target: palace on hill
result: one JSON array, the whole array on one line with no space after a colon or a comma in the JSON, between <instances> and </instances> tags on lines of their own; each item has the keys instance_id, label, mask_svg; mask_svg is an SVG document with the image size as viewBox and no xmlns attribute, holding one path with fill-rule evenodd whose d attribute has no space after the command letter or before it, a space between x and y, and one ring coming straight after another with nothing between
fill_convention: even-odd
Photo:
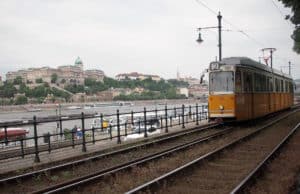
<instances>
[{"instance_id":1,"label":"palace on hill","mask_svg":"<svg viewBox=\"0 0 300 194\"><path fill-rule=\"evenodd\" d=\"M21 77L24 83L36 83L36 80L41 79L45 82L51 83L51 80L54 74L58 75L57 76L57 83L76 84L83 84L85 78L91 78L97 81L103 81L105 75L103 71L101 70L95 69L87 70L83 71L83 63L79 56L75 61L74 65L68 65L60 66L57 68L44 67L38 68L30 68L22 70L8 72L6 75L6 80L9 82L13 82L17 77Z\"/></svg>"}]
</instances>

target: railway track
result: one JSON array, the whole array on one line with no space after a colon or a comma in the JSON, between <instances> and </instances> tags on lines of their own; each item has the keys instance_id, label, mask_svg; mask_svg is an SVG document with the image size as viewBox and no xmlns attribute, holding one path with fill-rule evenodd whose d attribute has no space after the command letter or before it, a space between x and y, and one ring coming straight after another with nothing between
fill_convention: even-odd
<instances>
[{"instance_id":1,"label":"railway track","mask_svg":"<svg viewBox=\"0 0 300 194\"><path fill-rule=\"evenodd\" d=\"M246 187L248 187L252 184L253 184L255 180L259 175L263 173L264 169L271 160L275 157L277 157L274 155L278 154L283 147L288 141L296 132L299 128L300 127L300 123L298 123L282 140L263 160L244 178L231 192L233 194L237 193L241 193L245 191Z\"/></svg>"},{"instance_id":2,"label":"railway track","mask_svg":"<svg viewBox=\"0 0 300 194\"><path fill-rule=\"evenodd\" d=\"M221 146L233 140L257 130L249 127L248 129L230 131L232 133L226 133L230 130L224 130L227 132L220 132L200 138L192 142L185 143L179 146L176 146L132 161L106 169L102 171L84 176L59 184L39 190L33 193L66 193L70 192L91 193L122 193L129 190L133 185L137 185L147 181L150 177L155 178L159 172L161 174L170 171L174 166L178 166L177 162L178 158L186 158L181 162L186 162L200 155L204 155L211 152ZM140 171L144 171L149 174L144 177L139 175ZM186 150L193 150L191 155L185 154ZM175 161L175 164L170 164L164 161ZM158 166L164 163L166 165ZM212 139L215 141L207 141Z\"/></svg>"},{"instance_id":3,"label":"railway track","mask_svg":"<svg viewBox=\"0 0 300 194\"><path fill-rule=\"evenodd\" d=\"M219 124L212 124L208 126L199 127L192 130L188 130L165 137L153 140L149 142L132 146L122 149L78 160L33 171L30 169L27 170L28 172L20 174L15 174L12 176L8 176L4 177L0 180L0 184L5 185L6 188L13 184L12 191L0 190L0 193L14 192L21 191L24 193L29 192L33 192L32 184L39 185L36 187L43 187L50 184L55 184L66 181L66 180L85 175L89 173L97 171L97 166L100 171L102 170L118 164L148 155L157 151L156 145L159 145L160 149L167 149L181 144L185 142L189 142L210 134L214 134L221 131ZM95 168L91 168L92 164Z\"/></svg>"},{"instance_id":4,"label":"railway track","mask_svg":"<svg viewBox=\"0 0 300 194\"><path fill-rule=\"evenodd\" d=\"M127 191L127 194L147 192L154 193L228 193L230 192L235 193L242 192L246 185L251 182L252 178L258 171L269 159L286 141L296 130L299 126L299 123L293 130L289 129L292 127L290 123L285 123L284 119L282 123L274 124L280 120L275 120L275 121L260 128L249 134L228 143L213 151L199 157L194 160L156 178L151 180L146 183ZM299 113L295 113L292 117L296 124L299 122ZM270 127L275 124L277 128Z\"/></svg>"}]
</instances>

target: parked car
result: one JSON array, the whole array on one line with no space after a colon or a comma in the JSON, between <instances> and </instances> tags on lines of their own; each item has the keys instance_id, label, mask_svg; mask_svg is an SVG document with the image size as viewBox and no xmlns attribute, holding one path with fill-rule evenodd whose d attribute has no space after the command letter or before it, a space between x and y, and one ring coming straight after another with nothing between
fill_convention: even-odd
<instances>
[{"instance_id":1,"label":"parked car","mask_svg":"<svg viewBox=\"0 0 300 194\"><path fill-rule=\"evenodd\" d=\"M149 132L151 133L152 132L156 131L156 129L160 128L160 122L158 118L152 117L148 117L146 120L146 125L145 127L145 123L144 119L140 118L134 120L133 128L132 128L135 133L144 132L145 130L145 129Z\"/></svg>"}]
</instances>

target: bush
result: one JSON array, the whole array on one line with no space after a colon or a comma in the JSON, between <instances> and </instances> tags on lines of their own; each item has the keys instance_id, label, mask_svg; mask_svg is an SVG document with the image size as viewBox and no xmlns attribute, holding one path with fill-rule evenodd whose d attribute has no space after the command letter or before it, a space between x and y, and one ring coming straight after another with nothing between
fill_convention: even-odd
<instances>
[{"instance_id":1,"label":"bush","mask_svg":"<svg viewBox=\"0 0 300 194\"><path fill-rule=\"evenodd\" d=\"M16 98L15 105L20 105L29 103L28 102L28 100L26 96L19 96Z\"/></svg>"},{"instance_id":2,"label":"bush","mask_svg":"<svg viewBox=\"0 0 300 194\"><path fill-rule=\"evenodd\" d=\"M72 133L70 129L65 128L63 131L65 139L66 140L71 140L72 138Z\"/></svg>"}]
</instances>

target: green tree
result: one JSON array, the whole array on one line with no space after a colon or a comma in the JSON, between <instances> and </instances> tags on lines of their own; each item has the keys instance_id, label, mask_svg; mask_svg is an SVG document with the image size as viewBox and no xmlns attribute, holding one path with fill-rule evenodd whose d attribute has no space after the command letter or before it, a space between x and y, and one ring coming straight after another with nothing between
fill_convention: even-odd
<instances>
[{"instance_id":1,"label":"green tree","mask_svg":"<svg viewBox=\"0 0 300 194\"><path fill-rule=\"evenodd\" d=\"M18 96L15 101L15 105L27 104L28 102L28 100L26 96Z\"/></svg>"},{"instance_id":2,"label":"green tree","mask_svg":"<svg viewBox=\"0 0 300 194\"><path fill-rule=\"evenodd\" d=\"M43 79L42 78L38 78L34 81L37 83L43 83Z\"/></svg>"},{"instance_id":3,"label":"green tree","mask_svg":"<svg viewBox=\"0 0 300 194\"><path fill-rule=\"evenodd\" d=\"M3 97L10 98L15 96L13 95L17 93L17 90L12 83L5 82L3 86L0 87L0 96Z\"/></svg>"},{"instance_id":4,"label":"green tree","mask_svg":"<svg viewBox=\"0 0 300 194\"><path fill-rule=\"evenodd\" d=\"M63 89L70 91L72 93L80 93L84 92L84 86L83 85L71 84L64 87L66 88Z\"/></svg>"},{"instance_id":5,"label":"green tree","mask_svg":"<svg viewBox=\"0 0 300 194\"><path fill-rule=\"evenodd\" d=\"M23 80L21 76L18 76L14 79L13 84L18 85L23 83Z\"/></svg>"},{"instance_id":6,"label":"green tree","mask_svg":"<svg viewBox=\"0 0 300 194\"><path fill-rule=\"evenodd\" d=\"M58 78L58 75L55 73L54 72L51 76L51 83L56 83Z\"/></svg>"},{"instance_id":7,"label":"green tree","mask_svg":"<svg viewBox=\"0 0 300 194\"><path fill-rule=\"evenodd\" d=\"M296 53L300 54L300 18L300 5L299 0L278 0L280 1L287 7L291 8L292 12L292 16L287 15L285 19L289 19L294 25L295 23L295 29L293 32L292 36L291 36L294 41L294 44L293 49Z\"/></svg>"}]
</instances>

